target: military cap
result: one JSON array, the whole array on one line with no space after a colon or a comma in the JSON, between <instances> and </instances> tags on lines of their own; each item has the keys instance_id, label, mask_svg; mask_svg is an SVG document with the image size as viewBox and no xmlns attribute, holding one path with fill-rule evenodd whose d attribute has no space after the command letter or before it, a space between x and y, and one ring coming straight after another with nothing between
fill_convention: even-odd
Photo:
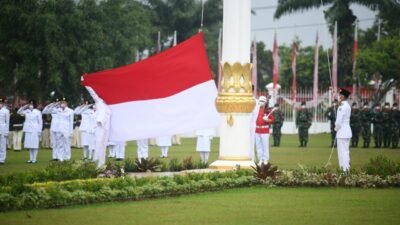
<instances>
[{"instance_id":1,"label":"military cap","mask_svg":"<svg viewBox=\"0 0 400 225\"><path fill-rule=\"evenodd\" d=\"M344 96L345 98L349 98L348 97L350 94L350 92L345 89L341 88L343 89L340 89L339 94Z\"/></svg>"}]
</instances>

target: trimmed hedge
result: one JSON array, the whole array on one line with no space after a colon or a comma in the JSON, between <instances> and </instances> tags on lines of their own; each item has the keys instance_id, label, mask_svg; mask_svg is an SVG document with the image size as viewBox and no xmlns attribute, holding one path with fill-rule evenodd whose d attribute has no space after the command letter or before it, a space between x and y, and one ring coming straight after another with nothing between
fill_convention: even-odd
<instances>
[{"instance_id":1,"label":"trimmed hedge","mask_svg":"<svg viewBox=\"0 0 400 225\"><path fill-rule=\"evenodd\" d=\"M0 188L0 211L16 210L38 208L52 208L76 205L81 205L104 202L116 201L137 200L212 191L218 191L230 188L247 187L258 185L289 187L356 187L367 188L400 187L400 174L383 178L375 175L359 174L355 174L347 175L328 172L322 173L315 173L302 170L288 171L284 171L278 176L274 178L269 177L265 180L259 179L252 175L252 171L244 170L237 170L239 171L204 173L190 173L186 175L177 175L173 177L155 177L133 178L128 177L112 178L100 178L81 180L73 180L58 182L51 182L26 184L18 191L5 187Z\"/></svg>"}]
</instances>

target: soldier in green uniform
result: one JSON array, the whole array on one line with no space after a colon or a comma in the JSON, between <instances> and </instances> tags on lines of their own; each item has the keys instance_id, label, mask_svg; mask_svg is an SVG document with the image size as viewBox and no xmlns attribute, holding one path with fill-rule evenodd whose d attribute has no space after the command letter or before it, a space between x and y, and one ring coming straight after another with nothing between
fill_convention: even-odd
<instances>
[{"instance_id":1,"label":"soldier in green uniform","mask_svg":"<svg viewBox=\"0 0 400 225\"><path fill-rule=\"evenodd\" d=\"M17 113L18 109L19 108L15 108L11 114L10 117L10 131L13 131L12 145L12 149L15 151L21 151L22 147L21 144L22 146L23 129L24 117Z\"/></svg>"},{"instance_id":2,"label":"soldier in green uniform","mask_svg":"<svg viewBox=\"0 0 400 225\"><path fill-rule=\"evenodd\" d=\"M363 106L363 108L360 113L360 120L362 128L363 143L363 147L365 148L369 148L370 141L371 137L371 125L373 113L370 110L368 106L368 102L365 102Z\"/></svg>"},{"instance_id":3,"label":"soldier in green uniform","mask_svg":"<svg viewBox=\"0 0 400 225\"><path fill-rule=\"evenodd\" d=\"M331 139L331 143L330 147L334 147L333 146L335 142L336 135L335 126L336 117L338 105L338 102L336 98L332 103L332 106L328 108L328 109L325 114L325 115L328 119L330 121ZM336 145L335 146L336 148Z\"/></svg>"},{"instance_id":4,"label":"soldier in green uniform","mask_svg":"<svg viewBox=\"0 0 400 225\"><path fill-rule=\"evenodd\" d=\"M382 112L383 121L382 128L383 126L382 132L383 140L383 144L384 148L389 148L390 146L393 125L392 120L390 104L387 101L384 106L384 108Z\"/></svg>"},{"instance_id":5,"label":"soldier in green uniform","mask_svg":"<svg viewBox=\"0 0 400 225\"><path fill-rule=\"evenodd\" d=\"M312 120L312 113L307 110L305 102L302 102L301 104L301 108L302 109L298 110L296 117L296 128L297 126L299 130L298 131L299 135L300 143L299 147L305 147L307 146L308 138L308 131L311 126Z\"/></svg>"},{"instance_id":6,"label":"soldier in green uniform","mask_svg":"<svg viewBox=\"0 0 400 225\"><path fill-rule=\"evenodd\" d=\"M273 132L274 146L280 146L281 133L281 129L284 121L284 116L283 112L279 109L279 104L275 104L275 109L273 112L274 121L273 126Z\"/></svg>"},{"instance_id":7,"label":"soldier in green uniform","mask_svg":"<svg viewBox=\"0 0 400 225\"><path fill-rule=\"evenodd\" d=\"M399 143L400 127L400 113L397 102L396 104L395 102L392 107L391 115L392 119L392 124L393 122L392 129L392 147L393 149L397 148Z\"/></svg>"},{"instance_id":8,"label":"soldier in green uniform","mask_svg":"<svg viewBox=\"0 0 400 225\"><path fill-rule=\"evenodd\" d=\"M380 104L377 104L375 107L373 114L372 120L373 126L373 133L375 145L375 148L381 148L382 144L382 140L383 136L382 132L383 126L383 117Z\"/></svg>"},{"instance_id":9,"label":"soldier in green uniform","mask_svg":"<svg viewBox=\"0 0 400 225\"><path fill-rule=\"evenodd\" d=\"M352 131L351 146L352 147L358 147L359 137L359 135L361 131L361 126L360 111L358 107L357 108L357 103L354 102L352 105L352 109L350 119L350 126Z\"/></svg>"},{"instance_id":10,"label":"soldier in green uniform","mask_svg":"<svg viewBox=\"0 0 400 225\"><path fill-rule=\"evenodd\" d=\"M42 148L46 148L51 149L50 132L51 116L47 114L42 114L43 128L42 134L41 145Z\"/></svg>"}]
</instances>

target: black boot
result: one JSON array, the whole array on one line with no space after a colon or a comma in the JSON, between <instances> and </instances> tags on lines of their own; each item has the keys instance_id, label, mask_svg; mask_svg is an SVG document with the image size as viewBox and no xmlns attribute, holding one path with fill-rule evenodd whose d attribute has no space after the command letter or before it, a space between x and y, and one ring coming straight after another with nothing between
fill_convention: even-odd
<instances>
[{"instance_id":1,"label":"black boot","mask_svg":"<svg viewBox=\"0 0 400 225\"><path fill-rule=\"evenodd\" d=\"M304 141L304 147L307 147L307 141Z\"/></svg>"}]
</instances>

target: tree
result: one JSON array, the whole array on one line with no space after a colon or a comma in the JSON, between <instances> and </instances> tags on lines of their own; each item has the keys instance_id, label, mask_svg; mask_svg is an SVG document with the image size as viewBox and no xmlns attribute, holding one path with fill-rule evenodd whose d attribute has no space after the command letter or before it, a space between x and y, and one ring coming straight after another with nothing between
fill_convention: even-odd
<instances>
[{"instance_id":1,"label":"tree","mask_svg":"<svg viewBox=\"0 0 400 225\"><path fill-rule=\"evenodd\" d=\"M381 85L379 85L374 96L373 103L379 103L383 99L388 90L389 90L393 87L400 87L400 37L388 37L378 41L377 41L367 48L360 49L359 55L359 59L358 74L363 85L368 85L368 82L376 78L376 80L381 80Z\"/></svg>"},{"instance_id":2,"label":"tree","mask_svg":"<svg viewBox=\"0 0 400 225\"><path fill-rule=\"evenodd\" d=\"M74 102L79 101L83 89L79 83L82 74L125 65L134 61L136 50L145 48L151 44L150 34L152 25L151 20L152 13L144 3L134 0L106 0L102 1L92 0L65 0L61 1L55 0L41 0L19 1L5 0L0 2L0 58L0 83L2 88L6 87L4 92L18 96L27 96L41 100L48 100L50 91L55 91L59 97L65 97Z\"/></svg>"},{"instance_id":3,"label":"tree","mask_svg":"<svg viewBox=\"0 0 400 225\"><path fill-rule=\"evenodd\" d=\"M339 51L338 66L338 86L347 85L351 83L352 65L352 55L353 33L353 25L356 19L356 17L350 8L350 4L359 4L367 7L373 10L380 9L384 7L389 7L395 2L390 0L323 0L325 1L317 0L279 0L277 8L274 15L275 18L279 18L284 15L298 11L302 11L314 8L318 8L324 6L329 6L328 10L324 11L325 17L329 25L330 32L333 33L335 20L338 24L338 47Z\"/></svg>"}]
</instances>

